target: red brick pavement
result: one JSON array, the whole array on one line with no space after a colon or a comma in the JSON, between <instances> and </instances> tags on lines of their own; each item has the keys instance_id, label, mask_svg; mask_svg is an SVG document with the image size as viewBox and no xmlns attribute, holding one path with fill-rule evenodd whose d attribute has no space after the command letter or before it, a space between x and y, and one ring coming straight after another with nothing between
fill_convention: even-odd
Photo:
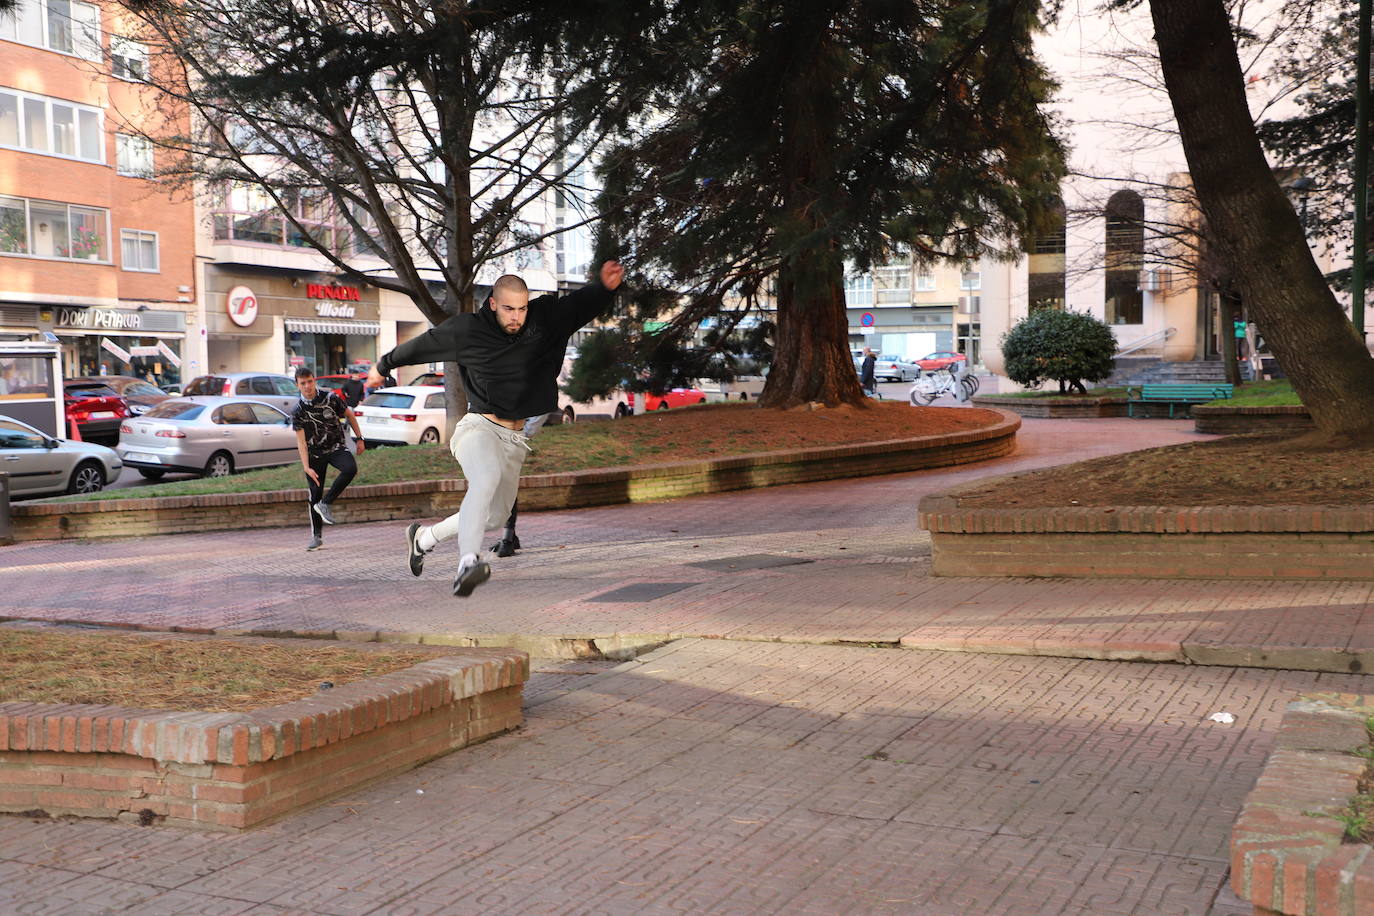
<instances>
[{"instance_id":1,"label":"red brick pavement","mask_svg":"<svg viewBox=\"0 0 1374 916\"><path fill-rule=\"evenodd\" d=\"M928 577L929 539L914 523L918 498L978 476L1197 438L1185 421L1027 420L1015 456L974 466L635 505L525 515L522 525L523 552L496 564L494 578L466 602L450 597L449 584L456 557L448 544L433 556L423 579L412 579L403 566L401 522L328 528L326 551L305 553L306 530L243 531L95 542L27 543L0 550L0 615L217 631L255 631L420 639L472 636L498 642L523 639L538 653L541 637L622 638L638 645L686 635L805 642L881 642L923 648L1367 671L1374 662L1374 618L1369 583L1225 582L957 579ZM689 563L751 554L806 559L810 563L759 570L707 570ZM687 586L658 599L611 604L588 600L624 585L663 582Z\"/></svg>"},{"instance_id":2,"label":"red brick pavement","mask_svg":"<svg viewBox=\"0 0 1374 916\"><path fill-rule=\"evenodd\" d=\"M56 822L9 818L0 823L0 912L76 916L114 912L145 914L622 914L721 913L1111 916L1249 916L1225 888L1229 826L1262 765L1288 697L1302 691L1368 691L1369 677L1335 674L686 639L622 665L570 664L532 679L527 727L255 832L224 836L102 822ZM1237 716L1230 727L1206 720L1219 709Z\"/></svg>"}]
</instances>

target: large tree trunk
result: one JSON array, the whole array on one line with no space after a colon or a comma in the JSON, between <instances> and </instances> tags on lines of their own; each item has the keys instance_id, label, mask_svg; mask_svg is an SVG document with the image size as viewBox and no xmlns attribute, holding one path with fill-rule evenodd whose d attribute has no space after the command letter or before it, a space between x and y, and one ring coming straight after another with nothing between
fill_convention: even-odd
<instances>
[{"instance_id":1,"label":"large tree trunk","mask_svg":"<svg viewBox=\"0 0 1374 916\"><path fill-rule=\"evenodd\" d=\"M837 256L823 251L785 261L779 273L777 297L777 327L773 360L759 406L787 408L816 401L834 407L842 403L866 404L849 351L842 264Z\"/></svg>"},{"instance_id":2,"label":"large tree trunk","mask_svg":"<svg viewBox=\"0 0 1374 916\"><path fill-rule=\"evenodd\" d=\"M1278 184L1261 149L1249 111L1230 21L1222 0L1150 0L1162 69L1200 206L1214 240L1236 272L1237 285L1259 329L1310 412L1320 435L1333 442L1374 440L1374 361L1335 299L1311 255L1296 212Z\"/></svg>"},{"instance_id":3,"label":"large tree trunk","mask_svg":"<svg viewBox=\"0 0 1374 916\"><path fill-rule=\"evenodd\" d=\"M841 125L835 88L824 83L838 80L838 57L829 37L831 12L825 3L798 6L788 27L793 36L795 75L786 82L782 104L783 135L781 170L784 190L782 214L775 231L775 242L783 253L778 278L774 357L759 406L785 408L816 402L835 407L843 403L867 406L849 351L843 279L844 265L827 224L826 212L836 196L831 180L835 172Z\"/></svg>"}]
</instances>

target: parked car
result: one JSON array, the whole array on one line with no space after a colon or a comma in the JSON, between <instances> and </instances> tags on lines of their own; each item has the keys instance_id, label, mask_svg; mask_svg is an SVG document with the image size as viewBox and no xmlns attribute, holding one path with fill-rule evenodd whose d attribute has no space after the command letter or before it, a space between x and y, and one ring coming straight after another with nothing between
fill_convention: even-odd
<instances>
[{"instance_id":1,"label":"parked car","mask_svg":"<svg viewBox=\"0 0 1374 916\"><path fill-rule=\"evenodd\" d=\"M69 383L97 385L104 384L116 391L126 402L131 415L140 415L170 397L166 391L138 377L114 375L115 376L89 376L70 379Z\"/></svg>"},{"instance_id":2,"label":"parked car","mask_svg":"<svg viewBox=\"0 0 1374 916\"><path fill-rule=\"evenodd\" d=\"M209 478L227 476L236 470L287 464L298 460L297 441L289 416L270 404L236 397L200 396L167 400L140 417L127 419L120 428L119 456L125 464L136 468L145 478L156 479L171 471L198 473Z\"/></svg>"},{"instance_id":3,"label":"parked car","mask_svg":"<svg viewBox=\"0 0 1374 916\"><path fill-rule=\"evenodd\" d=\"M949 351L936 351L914 361L920 368L927 371L942 369L966 361L965 354Z\"/></svg>"},{"instance_id":4,"label":"parked car","mask_svg":"<svg viewBox=\"0 0 1374 916\"><path fill-rule=\"evenodd\" d=\"M921 369L916 363L902 356L889 354L878 356L875 363L875 377L880 380L894 381L898 382L902 381L913 380L921 375Z\"/></svg>"},{"instance_id":5,"label":"parked car","mask_svg":"<svg viewBox=\"0 0 1374 916\"><path fill-rule=\"evenodd\" d=\"M0 416L0 469L9 474L9 489L12 496L34 496L67 493L91 493L103 489L107 482L117 477L122 467L122 462L115 450L98 444L50 437L34 427L7 416Z\"/></svg>"},{"instance_id":6,"label":"parked car","mask_svg":"<svg viewBox=\"0 0 1374 916\"><path fill-rule=\"evenodd\" d=\"M445 428L446 412L443 387L429 386L398 386L379 389L368 395L354 411L366 444L384 444L401 445L440 442Z\"/></svg>"},{"instance_id":7,"label":"parked car","mask_svg":"<svg viewBox=\"0 0 1374 916\"><path fill-rule=\"evenodd\" d=\"M435 386L442 387L444 383L444 373L441 371L425 372L411 382L411 386Z\"/></svg>"},{"instance_id":8,"label":"parked car","mask_svg":"<svg viewBox=\"0 0 1374 916\"><path fill-rule=\"evenodd\" d=\"M706 394L704 390L695 388L675 388L659 395L648 393L643 394L645 404L644 409L648 411L668 409L672 407L681 407L696 404L706 403Z\"/></svg>"},{"instance_id":9,"label":"parked car","mask_svg":"<svg viewBox=\"0 0 1374 916\"><path fill-rule=\"evenodd\" d=\"M82 440L114 443L118 439L121 420L131 415L128 404L114 389L102 383L87 383L75 380L69 380L64 383L64 396L66 417L69 430L74 423Z\"/></svg>"},{"instance_id":10,"label":"parked car","mask_svg":"<svg viewBox=\"0 0 1374 916\"><path fill-rule=\"evenodd\" d=\"M299 390L293 379L285 375L255 372L240 372L217 375L200 376L187 383L183 390L182 397L242 397L269 404L290 414L299 399Z\"/></svg>"}]
</instances>

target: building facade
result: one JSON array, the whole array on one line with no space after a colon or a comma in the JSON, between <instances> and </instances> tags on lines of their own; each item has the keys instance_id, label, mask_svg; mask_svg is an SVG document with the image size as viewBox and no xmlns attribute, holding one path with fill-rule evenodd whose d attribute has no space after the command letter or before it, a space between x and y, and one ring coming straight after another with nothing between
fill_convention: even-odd
<instances>
[{"instance_id":1,"label":"building facade","mask_svg":"<svg viewBox=\"0 0 1374 916\"><path fill-rule=\"evenodd\" d=\"M0 15L0 339L47 339L61 342L64 375L132 375L161 384L175 384L201 370L193 237L194 209L188 197L164 189L156 180L158 163L151 148L127 130L132 118L179 119L177 113L153 109L140 77L150 62L145 48L121 38L121 22L105 7L69 0L20 0L16 9Z\"/></svg>"}]
</instances>

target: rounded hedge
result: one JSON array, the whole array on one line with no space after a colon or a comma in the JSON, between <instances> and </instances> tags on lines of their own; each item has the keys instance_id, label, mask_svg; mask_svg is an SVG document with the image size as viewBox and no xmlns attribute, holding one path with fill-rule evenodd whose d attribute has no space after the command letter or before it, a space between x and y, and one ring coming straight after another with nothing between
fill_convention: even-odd
<instances>
[{"instance_id":1,"label":"rounded hedge","mask_svg":"<svg viewBox=\"0 0 1374 916\"><path fill-rule=\"evenodd\" d=\"M1084 383L1101 381L1111 375L1117 343L1110 327L1102 321L1088 314L1044 308L1022 319L1003 336L1002 347L1005 369L1009 378L1025 387L1036 388L1048 380L1059 381L1061 393L1071 390L1086 394Z\"/></svg>"}]
</instances>

